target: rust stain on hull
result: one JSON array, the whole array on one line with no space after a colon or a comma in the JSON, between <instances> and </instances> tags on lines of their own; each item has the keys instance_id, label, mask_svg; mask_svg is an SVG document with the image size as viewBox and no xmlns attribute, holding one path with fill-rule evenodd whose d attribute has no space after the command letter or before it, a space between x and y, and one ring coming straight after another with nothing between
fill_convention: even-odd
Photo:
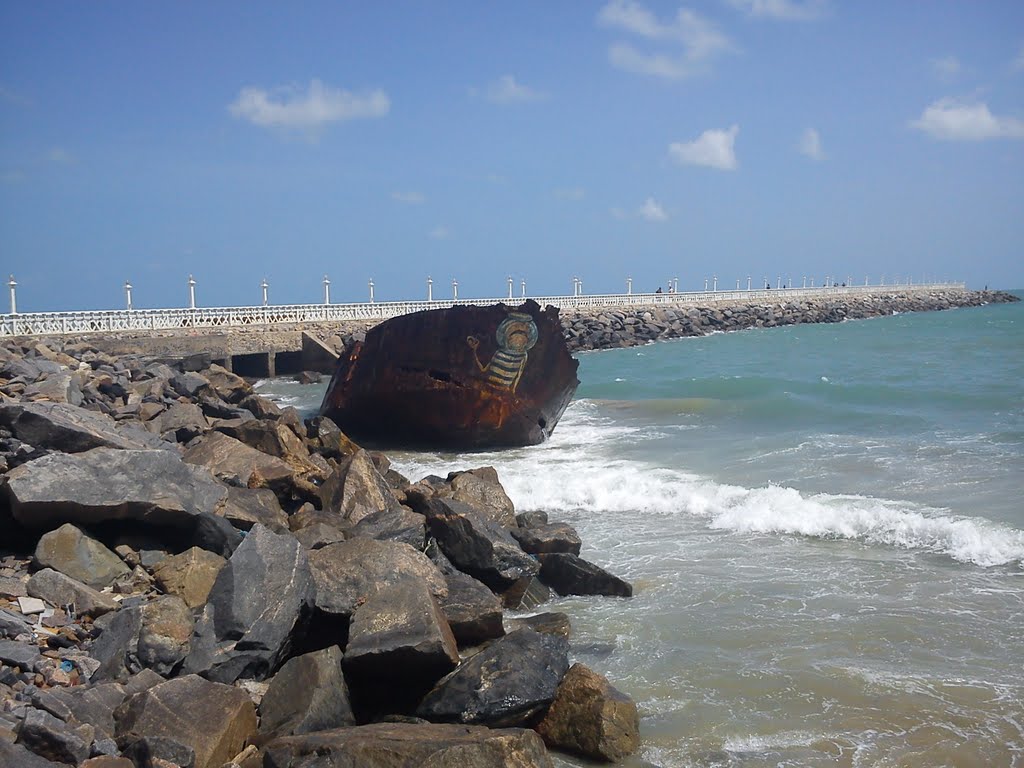
<instances>
[{"instance_id":1,"label":"rust stain on hull","mask_svg":"<svg viewBox=\"0 0 1024 768\"><path fill-rule=\"evenodd\" d=\"M391 319L372 329L340 359L320 410L353 437L381 444L463 449L476 449L537 444L548 438L579 384L576 374L578 365L567 350L556 307L542 308L530 299L517 308L500 305L486 307L464 306L420 312Z\"/></svg>"}]
</instances>

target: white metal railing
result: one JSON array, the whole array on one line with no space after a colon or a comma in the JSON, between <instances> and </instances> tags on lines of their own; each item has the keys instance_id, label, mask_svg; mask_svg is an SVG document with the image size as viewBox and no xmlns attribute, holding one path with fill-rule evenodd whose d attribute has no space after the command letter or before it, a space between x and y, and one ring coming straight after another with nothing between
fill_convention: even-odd
<instances>
[{"instance_id":1,"label":"white metal railing","mask_svg":"<svg viewBox=\"0 0 1024 768\"><path fill-rule=\"evenodd\" d=\"M334 304L307 304L217 308L139 309L6 314L0 316L0 337L80 334L189 329L223 329L308 323L326 323L366 319L385 319L424 310L463 305L520 304L525 297L504 298ZM553 305L562 309L625 306L699 304L711 302L742 302L819 297L901 293L937 290L965 290L965 283L958 282L902 285L853 286L741 290L530 297L542 306Z\"/></svg>"}]
</instances>

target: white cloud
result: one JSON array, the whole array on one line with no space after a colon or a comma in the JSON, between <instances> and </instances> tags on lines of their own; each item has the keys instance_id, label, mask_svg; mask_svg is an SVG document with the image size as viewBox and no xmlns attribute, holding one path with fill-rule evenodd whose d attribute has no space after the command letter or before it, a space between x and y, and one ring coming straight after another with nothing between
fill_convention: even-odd
<instances>
[{"instance_id":1,"label":"white cloud","mask_svg":"<svg viewBox=\"0 0 1024 768\"><path fill-rule=\"evenodd\" d=\"M653 222L659 222L668 220L668 216L662 206L653 197L648 197L638 211L638 215L645 220Z\"/></svg>"},{"instance_id":2,"label":"white cloud","mask_svg":"<svg viewBox=\"0 0 1024 768\"><path fill-rule=\"evenodd\" d=\"M398 202L416 205L421 204L425 202L425 197L421 194L417 192L404 192L396 191L391 194L392 199Z\"/></svg>"},{"instance_id":3,"label":"white cloud","mask_svg":"<svg viewBox=\"0 0 1024 768\"><path fill-rule=\"evenodd\" d=\"M449 228L438 225L427 234L430 238L439 240L448 239L450 236Z\"/></svg>"},{"instance_id":4,"label":"white cloud","mask_svg":"<svg viewBox=\"0 0 1024 768\"><path fill-rule=\"evenodd\" d=\"M818 19L827 14L829 10L829 0L728 0L731 5L755 18L767 18L791 21L806 21Z\"/></svg>"},{"instance_id":5,"label":"white cloud","mask_svg":"<svg viewBox=\"0 0 1024 768\"><path fill-rule=\"evenodd\" d=\"M739 131L739 125L733 125L727 130L710 129L704 132L695 140L691 142L670 144L669 149L670 156L680 164L705 166L722 170L735 170L738 166L734 148L735 139Z\"/></svg>"},{"instance_id":6,"label":"white cloud","mask_svg":"<svg viewBox=\"0 0 1024 768\"><path fill-rule=\"evenodd\" d=\"M682 7L669 21L661 21L640 3L633 0L611 0L598 13L597 21L601 25L622 30L648 40L673 46L668 53L664 51L642 51L627 43L618 42L609 47L609 60L612 65L626 71L674 79L686 77L706 68L707 62L718 54L734 50L734 44L710 22L692 11Z\"/></svg>"},{"instance_id":7,"label":"white cloud","mask_svg":"<svg viewBox=\"0 0 1024 768\"><path fill-rule=\"evenodd\" d=\"M517 82L512 75L504 75L494 82L488 85L484 93L485 97L493 103L506 105L538 101L547 98L545 94L530 87Z\"/></svg>"},{"instance_id":8,"label":"white cloud","mask_svg":"<svg viewBox=\"0 0 1024 768\"><path fill-rule=\"evenodd\" d=\"M958 59L954 56L947 56L939 58L932 58L929 62L935 74L944 79L951 79L960 73L961 69L961 65Z\"/></svg>"},{"instance_id":9,"label":"white cloud","mask_svg":"<svg viewBox=\"0 0 1024 768\"><path fill-rule=\"evenodd\" d=\"M264 127L314 130L331 123L363 118L383 117L391 110L388 95L379 89L363 94L357 94L325 85L315 78L305 91L293 86L277 88L271 91L256 87L244 87L228 108L232 115Z\"/></svg>"},{"instance_id":10,"label":"white cloud","mask_svg":"<svg viewBox=\"0 0 1024 768\"><path fill-rule=\"evenodd\" d=\"M668 79L681 79L693 73L694 68L683 59L662 54L648 54L642 53L632 46L625 43L617 43L609 47L609 61L615 68L636 74L651 75Z\"/></svg>"},{"instance_id":11,"label":"white cloud","mask_svg":"<svg viewBox=\"0 0 1024 768\"><path fill-rule=\"evenodd\" d=\"M966 141L978 141L1001 138L1024 139L1024 120L1010 117L999 117L992 114L984 102L970 104L960 103L953 99L941 99L928 106L917 120L912 121L910 125L939 140Z\"/></svg>"},{"instance_id":12,"label":"white cloud","mask_svg":"<svg viewBox=\"0 0 1024 768\"><path fill-rule=\"evenodd\" d=\"M816 129L808 128L801 136L799 144L799 151L806 156L814 160L820 161L826 157L821 142L820 136Z\"/></svg>"}]
</instances>

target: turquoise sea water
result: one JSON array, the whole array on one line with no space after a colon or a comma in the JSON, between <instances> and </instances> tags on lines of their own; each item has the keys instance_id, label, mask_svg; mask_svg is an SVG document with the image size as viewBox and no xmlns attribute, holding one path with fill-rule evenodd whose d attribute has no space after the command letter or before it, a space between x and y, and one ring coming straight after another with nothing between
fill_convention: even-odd
<instances>
[{"instance_id":1,"label":"turquoise sea water","mask_svg":"<svg viewBox=\"0 0 1024 768\"><path fill-rule=\"evenodd\" d=\"M584 541L583 556L634 582L633 599L559 598L544 608L569 612L574 624L573 657L606 674L641 706L643 746L628 766L1024 766L1024 307L1022 303L840 323L747 331L581 355L578 394L546 445L497 453L462 455L391 452L396 468L411 478L486 464L494 465L518 510L540 509L577 527ZM275 380L261 388L304 409L315 409L324 389Z\"/></svg>"}]
</instances>

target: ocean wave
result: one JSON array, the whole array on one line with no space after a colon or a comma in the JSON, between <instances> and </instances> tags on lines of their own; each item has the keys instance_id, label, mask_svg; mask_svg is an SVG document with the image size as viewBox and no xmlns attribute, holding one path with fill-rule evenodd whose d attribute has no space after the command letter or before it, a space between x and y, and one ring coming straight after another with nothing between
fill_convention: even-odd
<instances>
[{"instance_id":1,"label":"ocean wave","mask_svg":"<svg viewBox=\"0 0 1024 768\"><path fill-rule=\"evenodd\" d=\"M752 488L717 483L697 475L629 460L595 456L592 445L610 438L602 426L578 423L572 431L573 440L544 446L537 450L456 457L408 456L396 461L396 468L413 479L432 473L443 474L456 467L468 468L488 463L494 465L510 498L519 510L543 509L558 518L558 513L606 516L627 512L655 516L686 515L703 521L708 528L743 534L774 534L858 541L873 545L944 554L958 561L988 567L1018 563L1024 566L1024 531L978 517L957 517L945 511L904 502L854 495L806 494L792 488L774 485Z\"/></svg>"}]
</instances>

